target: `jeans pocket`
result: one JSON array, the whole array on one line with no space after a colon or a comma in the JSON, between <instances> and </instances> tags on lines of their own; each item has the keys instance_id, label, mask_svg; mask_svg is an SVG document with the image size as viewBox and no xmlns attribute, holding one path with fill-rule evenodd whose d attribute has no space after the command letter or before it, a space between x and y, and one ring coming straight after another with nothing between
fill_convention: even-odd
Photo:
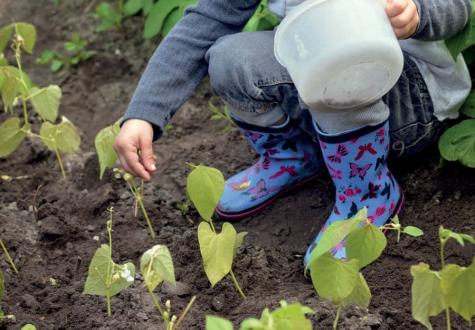
<instances>
[{"instance_id":1,"label":"jeans pocket","mask_svg":"<svg viewBox=\"0 0 475 330\"><path fill-rule=\"evenodd\" d=\"M391 137L390 158L402 158L414 156L428 147L432 145L437 141L441 134L445 125L434 117L431 121L425 123L423 122L416 122L399 128L390 132Z\"/></svg>"}]
</instances>

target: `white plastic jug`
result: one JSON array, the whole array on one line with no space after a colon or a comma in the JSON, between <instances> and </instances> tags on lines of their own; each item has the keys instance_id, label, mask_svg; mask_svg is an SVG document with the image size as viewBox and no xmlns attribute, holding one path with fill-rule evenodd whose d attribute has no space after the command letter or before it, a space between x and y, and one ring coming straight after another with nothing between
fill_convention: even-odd
<instances>
[{"instance_id":1,"label":"white plastic jug","mask_svg":"<svg viewBox=\"0 0 475 330\"><path fill-rule=\"evenodd\" d=\"M321 111L356 108L371 104L387 93L395 84L401 75L404 61L402 51L385 11L386 0L307 0L292 10L282 21L276 31L274 49L276 58L289 72L303 101L310 107Z\"/></svg>"}]
</instances>

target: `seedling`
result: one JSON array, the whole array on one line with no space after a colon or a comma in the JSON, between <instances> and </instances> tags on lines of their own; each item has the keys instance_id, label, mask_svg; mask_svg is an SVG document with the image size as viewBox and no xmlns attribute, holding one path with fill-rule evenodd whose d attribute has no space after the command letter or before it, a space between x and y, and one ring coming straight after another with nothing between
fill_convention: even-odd
<instances>
[{"instance_id":1,"label":"seedling","mask_svg":"<svg viewBox=\"0 0 475 330\"><path fill-rule=\"evenodd\" d=\"M154 241L156 239L156 235L151 221L144 205L143 199L144 193L144 182L142 179L139 186L137 184L134 177L128 173L127 173L122 170L118 169L114 169L116 179L117 178L122 178L127 184L129 188L135 199L135 210L134 214L136 218L138 214L138 207L139 205L145 219L151 236Z\"/></svg>"},{"instance_id":2,"label":"seedling","mask_svg":"<svg viewBox=\"0 0 475 330\"><path fill-rule=\"evenodd\" d=\"M37 328L32 324L28 324L24 325L21 329L22 330L36 330Z\"/></svg>"},{"instance_id":3,"label":"seedling","mask_svg":"<svg viewBox=\"0 0 475 330\"><path fill-rule=\"evenodd\" d=\"M312 322L307 318L307 314L312 314L315 312L308 307L304 306L299 303L295 303L289 304L285 301L280 301L281 307L271 312L267 307L263 312L260 319L254 318L249 318L243 321L240 328L242 330L312 330ZM233 330L232 323L228 320L214 316L206 316L206 330Z\"/></svg>"},{"instance_id":4,"label":"seedling","mask_svg":"<svg viewBox=\"0 0 475 330\"><path fill-rule=\"evenodd\" d=\"M95 30L99 32L102 32L110 30L114 28L119 29L121 25L123 17L122 12L123 0L116 0L116 8L106 2L102 2L96 6L96 16L100 19L101 23Z\"/></svg>"},{"instance_id":5,"label":"seedling","mask_svg":"<svg viewBox=\"0 0 475 330\"><path fill-rule=\"evenodd\" d=\"M473 258L472 264L467 267L462 267L455 264L446 264L445 255L445 247L447 242L452 239L459 243L462 247L466 243L475 244L475 240L472 236L461 233L456 233L441 226L439 230L440 252L440 262L442 267L442 271L434 271L430 270L430 266L424 263L411 266L411 274L413 278L412 289L412 313L413 317L428 329L432 329L429 317L437 315L445 310L447 329L451 329L451 322L450 309L460 315L472 326L471 320L475 314L475 258Z\"/></svg>"},{"instance_id":6,"label":"seedling","mask_svg":"<svg viewBox=\"0 0 475 330\"><path fill-rule=\"evenodd\" d=\"M87 46L88 42L80 37L80 33L74 32L70 40L64 43L64 48L67 54L64 54L50 50L44 51L41 55L36 61L36 63L46 65L50 65L50 70L53 72L57 72L62 69L66 65L75 66L92 58L96 53L95 51L87 50Z\"/></svg>"},{"instance_id":7,"label":"seedling","mask_svg":"<svg viewBox=\"0 0 475 330\"><path fill-rule=\"evenodd\" d=\"M222 131L226 133L232 130L235 125L234 121L231 117L229 109L227 105L226 104L222 110L216 106L211 102L209 102L209 109L212 113L211 120L219 121L223 121L226 122L226 126Z\"/></svg>"},{"instance_id":8,"label":"seedling","mask_svg":"<svg viewBox=\"0 0 475 330\"><path fill-rule=\"evenodd\" d=\"M96 251L88 269L88 274L83 293L91 295L105 296L107 303L107 312L110 317L111 315L111 298L134 283L135 271L135 266L131 263L120 265L114 263L112 257L112 221L113 209L109 208L109 219L107 222L107 230L109 241L108 245L104 244Z\"/></svg>"},{"instance_id":9,"label":"seedling","mask_svg":"<svg viewBox=\"0 0 475 330\"><path fill-rule=\"evenodd\" d=\"M361 270L379 258L387 244L387 240L382 231L389 229L398 231L398 238L401 232L413 236L420 236L420 230L414 235L415 229L402 229L397 218L395 225L387 225L380 228L374 226L368 218L366 208L363 208L351 219L335 222L328 227L312 254L307 267L310 271L313 285L319 296L330 301L338 306L336 315L333 325L333 329L337 328L341 310L351 303L367 309L371 300L371 293ZM345 246L347 259L341 260L334 257L332 253Z\"/></svg>"},{"instance_id":10,"label":"seedling","mask_svg":"<svg viewBox=\"0 0 475 330\"><path fill-rule=\"evenodd\" d=\"M162 317L166 330L173 330L178 329L179 326L195 301L196 297L192 297L192 298L179 318L171 313L171 304L168 299L165 305L165 309L163 309L154 293L155 288L162 283L165 282L175 285L176 283L173 262L171 255L167 247L162 245L156 245L145 252L141 258L140 265L145 284L153 300L155 306Z\"/></svg>"},{"instance_id":11,"label":"seedling","mask_svg":"<svg viewBox=\"0 0 475 330\"><path fill-rule=\"evenodd\" d=\"M51 85L45 88L39 88L34 86L27 74L23 70L21 59L22 49L31 55L36 41L36 30L33 25L26 23L13 23L0 30L0 53L4 50L13 34L12 49L14 50L17 67L8 65L0 67L0 90L5 110L12 113L16 104L21 103L22 107L23 119L13 116L0 124L0 157L7 157L16 150L26 137L38 138L51 150L55 152L63 178L66 177L60 152L70 153L79 150L80 140L76 127L64 116L60 123L56 124L62 91L59 86ZM39 134L33 133L28 111L28 101L40 117L42 122Z\"/></svg>"},{"instance_id":12,"label":"seedling","mask_svg":"<svg viewBox=\"0 0 475 330\"><path fill-rule=\"evenodd\" d=\"M268 8L267 4L268 0L262 0L254 14L249 20L242 31L251 32L265 30L272 30L276 26L277 26L280 21L280 19L271 13Z\"/></svg>"},{"instance_id":13,"label":"seedling","mask_svg":"<svg viewBox=\"0 0 475 330\"><path fill-rule=\"evenodd\" d=\"M4 274L0 270L0 301L2 300L5 292ZM7 319L15 320L15 316L13 315L5 315L3 311L0 306L0 320Z\"/></svg>"},{"instance_id":14,"label":"seedling","mask_svg":"<svg viewBox=\"0 0 475 330\"><path fill-rule=\"evenodd\" d=\"M190 165L192 170L187 179L187 193L203 220L198 227L198 239L205 272L212 286L229 274L237 290L242 298L246 298L232 270L233 261L242 242L247 233L237 233L233 226L229 223L224 223L220 233L217 232L213 223L212 218L215 209L219 202L220 198L224 191L225 182L222 173L217 169L199 165L200 166Z\"/></svg>"},{"instance_id":15,"label":"seedling","mask_svg":"<svg viewBox=\"0 0 475 330\"><path fill-rule=\"evenodd\" d=\"M0 246L3 251L4 254L11 267L15 272L16 273L18 273L18 271L15 264L8 251L4 243L3 244L3 240L0 239ZM1 301L1 296L0 299Z\"/></svg>"}]
</instances>

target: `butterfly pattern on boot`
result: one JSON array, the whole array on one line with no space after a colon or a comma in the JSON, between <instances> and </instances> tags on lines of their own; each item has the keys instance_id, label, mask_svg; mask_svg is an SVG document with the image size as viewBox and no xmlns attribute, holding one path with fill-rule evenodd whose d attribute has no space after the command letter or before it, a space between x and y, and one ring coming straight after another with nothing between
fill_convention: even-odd
<instances>
[{"instance_id":1,"label":"butterfly pattern on boot","mask_svg":"<svg viewBox=\"0 0 475 330\"><path fill-rule=\"evenodd\" d=\"M359 210L365 207L368 209L368 217L376 226L381 226L388 222L392 216L399 212L402 201L402 191L388 168L386 161L388 155L389 135L389 127L387 122L382 125L373 129L367 128L354 132L355 136L342 142L341 137L335 138L335 142L329 137L320 142L322 153L331 177L336 187L336 193L335 204L325 225L315 238L312 245L308 248L305 258L305 264L309 259L313 247L317 245L323 233L332 223L353 217ZM337 259L346 257L344 241L333 250Z\"/></svg>"}]
</instances>

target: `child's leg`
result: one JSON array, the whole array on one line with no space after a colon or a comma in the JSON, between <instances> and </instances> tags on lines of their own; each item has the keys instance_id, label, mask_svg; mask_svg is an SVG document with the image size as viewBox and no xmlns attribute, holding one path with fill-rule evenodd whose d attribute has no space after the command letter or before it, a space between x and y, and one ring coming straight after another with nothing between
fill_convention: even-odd
<instances>
[{"instance_id":1,"label":"child's leg","mask_svg":"<svg viewBox=\"0 0 475 330\"><path fill-rule=\"evenodd\" d=\"M404 71L398 83L383 99L367 107L341 111L323 112L316 109L311 110L319 137L325 162L336 187L336 199L334 208L328 220L307 251L305 262L307 263L313 249L318 243L322 233L333 222L349 218L362 208L366 206L371 221L380 227L400 211L403 200L402 192L397 182L387 167L386 162L390 152L397 152L396 157L422 148L438 134L438 124L432 112L432 104L424 83L414 63L406 57ZM333 250L335 256L342 258L346 256L343 242ZM392 128L397 141L391 141L390 132ZM421 127L427 129L421 131Z\"/></svg>"},{"instance_id":2,"label":"child's leg","mask_svg":"<svg viewBox=\"0 0 475 330\"><path fill-rule=\"evenodd\" d=\"M251 145L260 156L255 164L227 180L225 190L217 211L222 218L237 219L251 215L267 205L282 193L315 176L323 167L318 146L299 126L300 118L304 110L300 108L298 94L286 70L276 60L273 53L274 32L257 32L255 33L240 33L220 38L208 52L206 58L209 64L209 73L211 85L214 91L224 99L230 108L232 116Z\"/></svg>"}]
</instances>

